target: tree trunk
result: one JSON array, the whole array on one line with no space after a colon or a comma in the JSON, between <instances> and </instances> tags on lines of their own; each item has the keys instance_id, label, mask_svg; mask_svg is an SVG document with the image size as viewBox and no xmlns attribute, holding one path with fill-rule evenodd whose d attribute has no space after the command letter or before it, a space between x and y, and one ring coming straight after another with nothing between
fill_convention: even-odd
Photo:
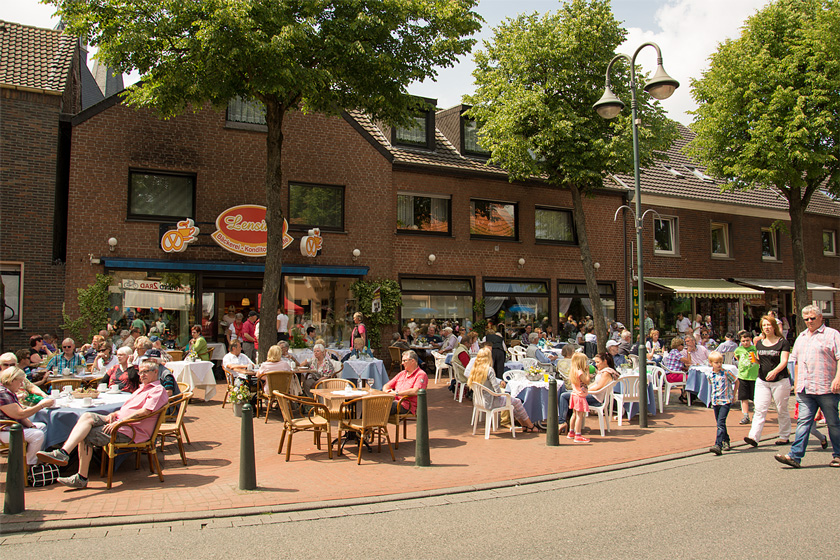
<instances>
[{"instance_id":1,"label":"tree trunk","mask_svg":"<svg viewBox=\"0 0 840 560\"><path fill-rule=\"evenodd\" d=\"M576 184L571 184L570 189L573 201L573 215L580 249L583 268L587 289L592 306L593 319L599 354L606 351L606 343L608 335L598 288L586 230L586 221L583 206L581 190Z\"/></svg>"},{"instance_id":2,"label":"tree trunk","mask_svg":"<svg viewBox=\"0 0 840 560\"><path fill-rule=\"evenodd\" d=\"M806 328L801 316L801 310L809 304L807 288L807 270L802 227L805 207L799 187L792 187L788 189L780 189L783 193L788 194L789 212L791 223L791 236L794 274L795 300L794 304L797 317L796 326L797 334Z\"/></svg>"},{"instance_id":3,"label":"tree trunk","mask_svg":"<svg viewBox=\"0 0 840 560\"><path fill-rule=\"evenodd\" d=\"M280 299L283 241L282 231L284 218L282 207L282 147L283 139L282 126L286 108L274 97L265 97L267 134L266 141L267 154L266 181L266 211L267 243L260 315L259 360L264 362L268 349L277 342L275 317Z\"/></svg>"}]
</instances>

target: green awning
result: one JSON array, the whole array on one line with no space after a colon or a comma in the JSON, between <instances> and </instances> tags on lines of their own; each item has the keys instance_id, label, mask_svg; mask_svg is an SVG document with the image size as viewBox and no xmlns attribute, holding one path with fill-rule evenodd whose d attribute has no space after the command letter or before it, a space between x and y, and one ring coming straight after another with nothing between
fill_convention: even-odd
<instances>
[{"instance_id":1,"label":"green awning","mask_svg":"<svg viewBox=\"0 0 840 560\"><path fill-rule=\"evenodd\" d=\"M763 291L736 284L720 279L667 278L646 277L645 281L656 287L672 292L676 295L683 297L743 298L757 298L763 296Z\"/></svg>"}]
</instances>

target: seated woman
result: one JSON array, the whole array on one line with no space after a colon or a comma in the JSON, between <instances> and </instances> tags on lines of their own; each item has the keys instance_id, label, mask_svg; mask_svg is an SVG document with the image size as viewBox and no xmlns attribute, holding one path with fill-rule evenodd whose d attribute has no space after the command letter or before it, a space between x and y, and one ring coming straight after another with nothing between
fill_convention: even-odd
<instances>
[{"instance_id":1,"label":"seated woman","mask_svg":"<svg viewBox=\"0 0 840 560\"><path fill-rule=\"evenodd\" d=\"M658 365L660 365L663 357L663 349L661 341L659 339L659 331L655 329L650 331L650 338L646 341L647 357L647 362L654 362Z\"/></svg>"},{"instance_id":2,"label":"seated woman","mask_svg":"<svg viewBox=\"0 0 840 560\"><path fill-rule=\"evenodd\" d=\"M465 345L467 348L469 353L473 354L477 354L480 348L479 341L478 333L475 331L470 331L467 338L467 344Z\"/></svg>"},{"instance_id":3,"label":"seated woman","mask_svg":"<svg viewBox=\"0 0 840 560\"><path fill-rule=\"evenodd\" d=\"M683 361L683 356L684 340L680 337L675 337L671 342L671 349L669 353L663 356L661 364L666 371L666 380L673 383L684 381L687 370L686 364ZM687 399L684 387L681 387L681 394L679 398L680 402L687 403Z\"/></svg>"},{"instance_id":4,"label":"seated woman","mask_svg":"<svg viewBox=\"0 0 840 560\"><path fill-rule=\"evenodd\" d=\"M476 384L480 384L497 393L501 393L505 384L499 382L492 367L492 353L490 348L486 347L479 350L472 368L469 379L469 386ZM526 432L534 432L543 431L532 422L524 408L520 399L512 397L511 401L513 405L514 413L514 419L520 423L524 428ZM495 397L496 402L485 402L487 408L504 405L505 401L505 397ZM475 392L473 398L476 398Z\"/></svg>"},{"instance_id":5,"label":"seated woman","mask_svg":"<svg viewBox=\"0 0 840 560\"><path fill-rule=\"evenodd\" d=\"M20 423L24 429L23 431L24 439L27 443L26 458L29 467L38 463L36 453L41 450L45 439L45 424L40 422L33 422L28 418L37 412L54 404L54 400L49 398L43 399L34 406L22 407L18 399L17 394L23 387L26 377L25 373L19 367L7 367L0 374L0 415L0 420L13 421ZM0 432L0 442L9 443L9 435L8 426L4 426Z\"/></svg>"},{"instance_id":6,"label":"seated woman","mask_svg":"<svg viewBox=\"0 0 840 560\"><path fill-rule=\"evenodd\" d=\"M266 361L261 363L257 373L257 379L261 380L265 387L266 381L265 376L270 373L287 371L290 372L294 370L289 360L283 358L283 350L282 345L286 344L286 351L288 351L288 344L284 341L270 347L267 354Z\"/></svg>"},{"instance_id":7,"label":"seated woman","mask_svg":"<svg viewBox=\"0 0 840 560\"><path fill-rule=\"evenodd\" d=\"M293 368L300 366L300 362L291 354L289 352L290 347L288 341L280 341L277 345L280 349L281 352L280 359L287 362Z\"/></svg>"},{"instance_id":8,"label":"seated woman","mask_svg":"<svg viewBox=\"0 0 840 560\"><path fill-rule=\"evenodd\" d=\"M305 364L311 371L305 374L302 386L303 391L306 396L312 397L311 390L320 379L326 377L332 377L335 371L332 362L326 354L325 347L321 344L315 344L313 347L313 357Z\"/></svg>"},{"instance_id":9,"label":"seated woman","mask_svg":"<svg viewBox=\"0 0 840 560\"><path fill-rule=\"evenodd\" d=\"M93 363L93 371L96 372L107 371L119 363L116 356L112 355L113 348L111 344L103 340L99 345L97 354Z\"/></svg>"},{"instance_id":10,"label":"seated woman","mask_svg":"<svg viewBox=\"0 0 840 560\"><path fill-rule=\"evenodd\" d=\"M602 390L609 382L619 379L620 375L614 368L614 364L612 356L608 353L602 353L596 355L593 359L596 370L595 381L587 388L589 393L586 397L587 403L591 406L601 407L603 403L603 395L600 399L592 394ZM566 412L566 421L560 424L560 434L567 432L572 412L569 407L569 403L571 396L571 392L566 391L558 396L559 405L559 409ZM588 369L587 361L585 355L581 353L575 353L571 359L572 367L576 367L580 370Z\"/></svg>"},{"instance_id":11,"label":"seated woman","mask_svg":"<svg viewBox=\"0 0 840 560\"><path fill-rule=\"evenodd\" d=\"M103 376L100 380L100 383L107 383L108 387L117 386L121 391L133 393L140 385L139 374L137 368L130 361L132 354L132 350L126 346L122 346L117 351L117 365L111 367Z\"/></svg>"}]
</instances>

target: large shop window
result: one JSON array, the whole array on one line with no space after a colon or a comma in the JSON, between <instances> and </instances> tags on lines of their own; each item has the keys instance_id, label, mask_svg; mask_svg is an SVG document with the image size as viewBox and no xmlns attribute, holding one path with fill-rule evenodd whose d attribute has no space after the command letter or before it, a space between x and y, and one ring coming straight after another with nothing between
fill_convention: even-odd
<instances>
[{"instance_id":1,"label":"large shop window","mask_svg":"<svg viewBox=\"0 0 840 560\"><path fill-rule=\"evenodd\" d=\"M472 238L488 238L493 239L504 238L516 240L518 233L517 205L512 203L495 202L484 200L471 200L470 233Z\"/></svg>"},{"instance_id":2,"label":"large shop window","mask_svg":"<svg viewBox=\"0 0 840 560\"><path fill-rule=\"evenodd\" d=\"M196 300L194 291L195 279L194 274L165 272L121 271L113 274L114 279L110 287L109 312L109 321L114 325L117 332L130 329L133 322L139 319L144 323L146 334L156 334L162 338L165 344L171 348L182 349L190 339L190 328L192 324L198 324L193 304ZM211 309L211 314L201 313L201 324L213 320Z\"/></svg>"},{"instance_id":3,"label":"large shop window","mask_svg":"<svg viewBox=\"0 0 840 560\"><path fill-rule=\"evenodd\" d=\"M400 192L397 198L397 230L402 233L421 233L447 235L451 235L451 222L450 218L451 200L449 196L404 193Z\"/></svg>"},{"instance_id":4,"label":"large shop window","mask_svg":"<svg viewBox=\"0 0 840 560\"><path fill-rule=\"evenodd\" d=\"M402 278L401 282L402 300L401 316L403 324L414 322L420 326L434 318L440 323L447 320L457 323L466 327L471 327L473 316L473 288L471 279L408 278Z\"/></svg>"},{"instance_id":5,"label":"large shop window","mask_svg":"<svg viewBox=\"0 0 840 560\"><path fill-rule=\"evenodd\" d=\"M323 231L344 231L344 186L320 185L300 183L289 183L289 221L291 229L298 229L319 228Z\"/></svg>"},{"instance_id":6,"label":"large shop window","mask_svg":"<svg viewBox=\"0 0 840 560\"><path fill-rule=\"evenodd\" d=\"M540 207L536 207L535 212L535 236L537 241L554 242L568 244L576 244L577 242L574 229L572 211L568 210L556 209Z\"/></svg>"},{"instance_id":7,"label":"large shop window","mask_svg":"<svg viewBox=\"0 0 840 560\"><path fill-rule=\"evenodd\" d=\"M0 272L4 289L5 306L3 310L4 316L4 329L22 329L22 324L24 263L20 262L4 262L0 264Z\"/></svg>"},{"instance_id":8,"label":"large shop window","mask_svg":"<svg viewBox=\"0 0 840 560\"><path fill-rule=\"evenodd\" d=\"M189 218L194 218L195 198L195 175L147 171L129 170L129 203L128 218L157 221L161 222Z\"/></svg>"},{"instance_id":9,"label":"large shop window","mask_svg":"<svg viewBox=\"0 0 840 560\"><path fill-rule=\"evenodd\" d=\"M558 313L566 316L570 316L576 319L593 315L592 305L585 282L577 282L559 281L558 286ZM599 283L598 288L604 316L609 321L615 321L615 290L613 284Z\"/></svg>"},{"instance_id":10,"label":"large shop window","mask_svg":"<svg viewBox=\"0 0 840 560\"><path fill-rule=\"evenodd\" d=\"M549 293L547 281L527 282L512 280L489 280L484 282L485 306L485 317L492 320L498 325L504 325L504 329L508 337L516 336L520 328L527 324L538 325L549 323Z\"/></svg>"},{"instance_id":11,"label":"large shop window","mask_svg":"<svg viewBox=\"0 0 840 560\"><path fill-rule=\"evenodd\" d=\"M284 276L284 301L285 311L289 318L289 329L297 328L304 332L310 326L315 327L315 338L322 338L329 344L350 346L350 337L354 324L352 317L357 308L350 287L357 278L306 276ZM276 327L276 320L270 323Z\"/></svg>"},{"instance_id":12,"label":"large shop window","mask_svg":"<svg viewBox=\"0 0 840 560\"><path fill-rule=\"evenodd\" d=\"M677 218L654 218L654 250L655 254L664 255L674 255L678 254L678 222Z\"/></svg>"}]
</instances>

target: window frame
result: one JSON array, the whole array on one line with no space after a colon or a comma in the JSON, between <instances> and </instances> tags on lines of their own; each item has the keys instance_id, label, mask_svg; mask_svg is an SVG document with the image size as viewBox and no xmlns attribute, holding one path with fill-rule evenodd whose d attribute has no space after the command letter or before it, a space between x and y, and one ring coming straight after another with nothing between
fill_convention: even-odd
<instances>
[{"instance_id":1,"label":"window frame","mask_svg":"<svg viewBox=\"0 0 840 560\"><path fill-rule=\"evenodd\" d=\"M823 230L823 255L833 257L838 255L837 250L837 235L835 230L825 229L827 230ZM831 242L831 249L828 251L826 251L825 246L825 238L826 234L829 234Z\"/></svg>"},{"instance_id":2,"label":"window frame","mask_svg":"<svg viewBox=\"0 0 840 560\"><path fill-rule=\"evenodd\" d=\"M391 143L396 146L428 150L433 150L435 145L435 129L434 106L432 103L426 111L418 111L412 115L415 117L421 117L425 119L425 143L407 141L398 139L398 130L409 130L404 127L399 127L395 126L391 128Z\"/></svg>"},{"instance_id":3,"label":"window frame","mask_svg":"<svg viewBox=\"0 0 840 560\"><path fill-rule=\"evenodd\" d=\"M518 242L520 226L519 221L519 204L515 202L478 198L470 198L470 221L469 230L471 239L475 239L496 240ZM514 233L512 237L481 234L473 234L473 229L475 210L474 203L478 201L502 205L512 205L514 212Z\"/></svg>"},{"instance_id":4,"label":"window frame","mask_svg":"<svg viewBox=\"0 0 840 560\"><path fill-rule=\"evenodd\" d=\"M485 159L489 159L492 153L488 150L475 150L467 148L466 141L466 137L467 125L471 123L475 124L477 135L479 128L477 120L468 118L462 115L460 120L461 132L461 143L460 150L462 154Z\"/></svg>"},{"instance_id":5,"label":"window frame","mask_svg":"<svg viewBox=\"0 0 840 560\"><path fill-rule=\"evenodd\" d=\"M399 274L398 279L402 295L414 295L459 296L469 296L472 300L470 321L475 321L476 319L473 307L476 301L476 278L473 276L439 275L403 274ZM418 290L404 289L401 283L405 280L448 280L465 281L469 283L470 287L470 291L442 290ZM403 307L401 303L399 307L399 324L402 326L406 318L403 314Z\"/></svg>"},{"instance_id":6,"label":"window frame","mask_svg":"<svg viewBox=\"0 0 840 560\"><path fill-rule=\"evenodd\" d=\"M762 261L771 262L780 262L779 251L779 243L778 232L771 227L761 227L760 238L760 248ZM765 255L763 249L763 237L765 233L769 233L772 241L773 255L769 256Z\"/></svg>"},{"instance_id":7,"label":"window frame","mask_svg":"<svg viewBox=\"0 0 840 560\"><path fill-rule=\"evenodd\" d=\"M442 237L452 237L452 195L433 193L423 193L411 191L401 191L397 190L397 220L396 231L398 234L417 235L426 235ZM434 199L443 199L447 200L447 230L444 232L425 230L413 230L399 227L399 196L407 196Z\"/></svg>"},{"instance_id":8,"label":"window frame","mask_svg":"<svg viewBox=\"0 0 840 560\"><path fill-rule=\"evenodd\" d=\"M731 254L730 238L729 231L730 227L728 223L724 222L716 222L714 221L710 223L710 246L711 256L714 258L729 258ZM725 251L722 253L716 253L712 245L712 235L716 228L720 228L723 232Z\"/></svg>"},{"instance_id":9,"label":"window frame","mask_svg":"<svg viewBox=\"0 0 840 560\"><path fill-rule=\"evenodd\" d=\"M661 256L679 256L679 219L675 216L661 216L657 217L654 217L653 243L654 255ZM671 234L670 236L672 245L671 250L662 250L656 248L656 221L670 222L671 226Z\"/></svg>"},{"instance_id":10,"label":"window frame","mask_svg":"<svg viewBox=\"0 0 840 560\"><path fill-rule=\"evenodd\" d=\"M834 310L834 306L833 297L828 299L813 299L811 304L819 309L822 315L827 318L833 318L835 315Z\"/></svg>"},{"instance_id":11,"label":"window frame","mask_svg":"<svg viewBox=\"0 0 840 560\"><path fill-rule=\"evenodd\" d=\"M574 220L573 210L568 208L546 206L544 205L535 205L534 222L535 229L534 232L535 244L544 244L570 246L578 246L579 242L575 225ZM541 238L537 236L537 211L542 211L563 212L569 214L572 234L572 240L570 241Z\"/></svg>"},{"instance_id":12,"label":"window frame","mask_svg":"<svg viewBox=\"0 0 840 560\"><path fill-rule=\"evenodd\" d=\"M260 101L255 99L249 100L244 99L240 96L236 96L228 101L225 111L226 123L235 127L242 127L249 128L254 127L260 130L267 130L267 125L265 119L265 107ZM252 104L261 105L263 114L262 118L262 122L254 122L243 120L232 119L230 109L232 103Z\"/></svg>"},{"instance_id":13,"label":"window frame","mask_svg":"<svg viewBox=\"0 0 840 560\"><path fill-rule=\"evenodd\" d=\"M298 181L289 181L287 187L288 216L289 231L307 231L313 228L318 228L322 232L344 232L346 222L345 218L346 210L346 189L345 185L336 185L321 183L314 183ZM340 226L326 226L319 224L292 224L293 217L291 213L292 207L292 186L305 187L319 187L337 189L341 190L341 221Z\"/></svg>"},{"instance_id":14,"label":"window frame","mask_svg":"<svg viewBox=\"0 0 840 560\"><path fill-rule=\"evenodd\" d=\"M197 173L181 172L160 170L139 168L129 168L128 173L127 199L126 218L127 221L138 221L162 223L170 223L174 221L179 221L188 218L195 220L196 216L197 182ZM185 178L191 179L192 185L192 194L191 199L192 211L189 215L179 214L167 214L163 213L149 214L137 214L132 212L133 183L132 179L135 174L142 175L152 175Z\"/></svg>"},{"instance_id":15,"label":"window frame","mask_svg":"<svg viewBox=\"0 0 840 560\"><path fill-rule=\"evenodd\" d=\"M0 261L0 277L7 269L17 268L19 272L19 280L17 304L17 319L16 324L12 324L4 320L4 325L3 330L23 330L24 300L25 278L25 263L22 261ZM1 310L5 316L5 308ZM8 305L8 298L5 303Z\"/></svg>"}]
</instances>

